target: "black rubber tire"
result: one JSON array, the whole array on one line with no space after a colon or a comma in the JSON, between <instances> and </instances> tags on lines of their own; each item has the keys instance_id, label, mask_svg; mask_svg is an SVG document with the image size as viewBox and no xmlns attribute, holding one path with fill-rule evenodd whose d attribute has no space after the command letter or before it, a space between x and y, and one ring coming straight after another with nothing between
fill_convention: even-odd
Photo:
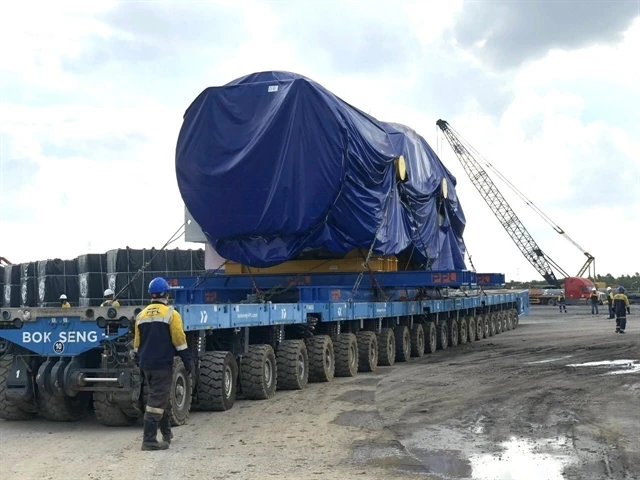
<instances>
[{"instance_id":1,"label":"black rubber tire","mask_svg":"<svg viewBox=\"0 0 640 480\"><path fill-rule=\"evenodd\" d=\"M459 321L457 322L458 324L458 328L459 338L458 343L461 344L466 344L468 340L468 325L465 317L460 317Z\"/></svg>"},{"instance_id":2,"label":"black rubber tire","mask_svg":"<svg viewBox=\"0 0 640 480\"><path fill-rule=\"evenodd\" d=\"M502 333L503 329L503 321L504 321L502 312L498 312L496 315L495 323L496 325L495 330L495 334L498 335Z\"/></svg>"},{"instance_id":3,"label":"black rubber tire","mask_svg":"<svg viewBox=\"0 0 640 480\"><path fill-rule=\"evenodd\" d=\"M139 417L127 415L119 406L114 404L109 401L109 394L106 392L93 392L93 407L96 418L99 423L106 426L123 427L135 425L138 421Z\"/></svg>"},{"instance_id":4,"label":"black rubber tire","mask_svg":"<svg viewBox=\"0 0 640 480\"><path fill-rule=\"evenodd\" d=\"M477 340L476 339L477 332L476 327L476 322L474 317L472 316L468 316L470 317L466 317L467 326L468 338L468 343L472 343Z\"/></svg>"},{"instance_id":5,"label":"black rubber tire","mask_svg":"<svg viewBox=\"0 0 640 480\"><path fill-rule=\"evenodd\" d=\"M438 350L447 350L449 343L449 335L448 331L449 331L448 327L447 322L443 321L439 321L437 328L438 332L437 337L437 346Z\"/></svg>"},{"instance_id":6,"label":"black rubber tire","mask_svg":"<svg viewBox=\"0 0 640 480\"><path fill-rule=\"evenodd\" d=\"M335 357L335 377L352 377L356 376L358 371L359 357L357 340L355 334L351 333L340 333L336 338L334 343Z\"/></svg>"},{"instance_id":7,"label":"black rubber tire","mask_svg":"<svg viewBox=\"0 0 640 480\"><path fill-rule=\"evenodd\" d=\"M235 402L237 394L238 370L237 363L232 353L227 351L210 351L202 353L199 359L199 378L197 400L198 398L197 409L204 411L225 411L231 409Z\"/></svg>"},{"instance_id":8,"label":"black rubber tire","mask_svg":"<svg viewBox=\"0 0 640 480\"><path fill-rule=\"evenodd\" d=\"M263 344L249 346L248 352L242 357L240 369L242 391L246 399L261 400L272 398L275 394L277 383L277 366L275 354L271 346Z\"/></svg>"},{"instance_id":9,"label":"black rubber tire","mask_svg":"<svg viewBox=\"0 0 640 480\"><path fill-rule=\"evenodd\" d=\"M518 311L514 309L511 311L512 319L512 327L513 329L517 328L517 327L519 323L519 317L517 312Z\"/></svg>"},{"instance_id":10,"label":"black rubber tire","mask_svg":"<svg viewBox=\"0 0 640 480\"><path fill-rule=\"evenodd\" d=\"M508 331L512 330L512 320L511 313L510 311L506 311L504 314L505 321L506 331Z\"/></svg>"},{"instance_id":11,"label":"black rubber tire","mask_svg":"<svg viewBox=\"0 0 640 480\"><path fill-rule=\"evenodd\" d=\"M508 317L508 313L507 311L503 311L502 313L501 311L502 319L502 323L501 321L502 329L501 331L504 332L508 331L507 324Z\"/></svg>"},{"instance_id":12,"label":"black rubber tire","mask_svg":"<svg viewBox=\"0 0 640 480\"><path fill-rule=\"evenodd\" d=\"M79 420L85 416L89 405L90 397L89 392L81 392L75 397L70 397L66 395L55 395L51 394L45 390L38 389L38 396L39 414L44 418L51 421L64 422L74 422Z\"/></svg>"},{"instance_id":13,"label":"black rubber tire","mask_svg":"<svg viewBox=\"0 0 640 480\"><path fill-rule=\"evenodd\" d=\"M547 301L547 305L552 306L556 306L557 304L557 303L556 299L552 298Z\"/></svg>"},{"instance_id":14,"label":"black rubber tire","mask_svg":"<svg viewBox=\"0 0 640 480\"><path fill-rule=\"evenodd\" d=\"M425 352L425 337L424 328L421 323L414 323L413 327L411 331L411 357L420 357L424 356Z\"/></svg>"},{"instance_id":15,"label":"black rubber tire","mask_svg":"<svg viewBox=\"0 0 640 480\"><path fill-rule=\"evenodd\" d=\"M366 331L361 331L356 334L358 349L358 354L359 358L358 367L358 372L373 372L376 370L378 362L378 345L376 335L374 332Z\"/></svg>"},{"instance_id":16,"label":"black rubber tire","mask_svg":"<svg viewBox=\"0 0 640 480\"><path fill-rule=\"evenodd\" d=\"M437 333L437 329L435 323L430 321L430 322L425 323L425 353L430 354L435 353L438 347Z\"/></svg>"},{"instance_id":17,"label":"black rubber tire","mask_svg":"<svg viewBox=\"0 0 640 480\"><path fill-rule=\"evenodd\" d=\"M34 412L27 412L21 409L5 398L7 380L12 368L14 355L5 355L0 358L0 419L11 421L20 421L29 420L35 418L37 414Z\"/></svg>"},{"instance_id":18,"label":"black rubber tire","mask_svg":"<svg viewBox=\"0 0 640 480\"><path fill-rule=\"evenodd\" d=\"M454 319L450 319L447 321L448 333L448 342L450 347L455 347L458 345L459 335L458 326L458 322Z\"/></svg>"},{"instance_id":19,"label":"black rubber tire","mask_svg":"<svg viewBox=\"0 0 640 480\"><path fill-rule=\"evenodd\" d=\"M284 340L278 345L278 349L276 354L277 366L277 390L302 390L307 386L309 378L309 359L306 345L303 340Z\"/></svg>"},{"instance_id":20,"label":"black rubber tire","mask_svg":"<svg viewBox=\"0 0 640 480\"><path fill-rule=\"evenodd\" d=\"M478 315L475 317L476 325L476 340L481 340L484 338L485 332L484 318L482 315Z\"/></svg>"},{"instance_id":21,"label":"black rubber tire","mask_svg":"<svg viewBox=\"0 0 640 480\"><path fill-rule=\"evenodd\" d=\"M328 335L316 335L308 340L307 344L307 348L309 360L309 382L329 382L335 377L335 356L333 343L331 339Z\"/></svg>"},{"instance_id":22,"label":"black rubber tire","mask_svg":"<svg viewBox=\"0 0 640 480\"><path fill-rule=\"evenodd\" d=\"M488 335L489 337L493 337L496 333L496 322L497 322L495 313L490 313L492 314L487 314L486 318L488 319L488 324L489 326L488 331Z\"/></svg>"},{"instance_id":23,"label":"black rubber tire","mask_svg":"<svg viewBox=\"0 0 640 480\"><path fill-rule=\"evenodd\" d=\"M391 366L395 364L396 356L396 349L395 336L393 330L390 328L382 328L381 333L377 335L379 358L379 365L387 366Z\"/></svg>"},{"instance_id":24,"label":"black rubber tire","mask_svg":"<svg viewBox=\"0 0 640 480\"><path fill-rule=\"evenodd\" d=\"M174 357L173 373L172 378L172 385L169 399L168 412L172 426L177 426L184 425L188 419L191 408L192 398L192 382L191 375L187 374L185 367L180 357Z\"/></svg>"},{"instance_id":25,"label":"black rubber tire","mask_svg":"<svg viewBox=\"0 0 640 480\"><path fill-rule=\"evenodd\" d=\"M394 330L396 357L396 362L406 362L410 360L411 352L411 337L409 329L407 326L397 325Z\"/></svg>"}]
</instances>

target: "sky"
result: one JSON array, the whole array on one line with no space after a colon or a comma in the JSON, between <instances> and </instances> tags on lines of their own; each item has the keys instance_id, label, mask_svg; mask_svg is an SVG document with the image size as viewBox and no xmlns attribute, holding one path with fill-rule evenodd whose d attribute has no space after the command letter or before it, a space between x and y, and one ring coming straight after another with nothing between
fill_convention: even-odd
<instances>
[{"instance_id":1,"label":"sky","mask_svg":"<svg viewBox=\"0 0 640 480\"><path fill-rule=\"evenodd\" d=\"M457 190L467 219L465 242L477 271L505 272L510 281L539 278L476 191L434 122L445 118L455 130L596 259L597 273L631 274L640 270L640 67L640 1L471 1L301 1L93 2L2 2L0 15L0 255L15 263L52 258L64 258L111 249L160 247L184 221L183 204L176 184L174 162L175 146L184 111L202 90L260 70L285 70L305 75L376 119L409 125L427 140L457 179ZM541 248L570 274L577 273L585 259L581 252L555 232L501 183L496 183ZM199 244L176 243L171 246L199 249Z\"/></svg>"}]
</instances>

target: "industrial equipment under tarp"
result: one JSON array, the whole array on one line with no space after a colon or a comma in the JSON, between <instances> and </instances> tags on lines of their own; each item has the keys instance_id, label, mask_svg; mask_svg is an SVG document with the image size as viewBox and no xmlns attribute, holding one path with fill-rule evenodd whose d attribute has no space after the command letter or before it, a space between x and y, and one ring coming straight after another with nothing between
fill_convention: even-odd
<instances>
[{"instance_id":1,"label":"industrial equipment under tarp","mask_svg":"<svg viewBox=\"0 0 640 480\"><path fill-rule=\"evenodd\" d=\"M186 206L217 252L226 259L254 267L268 267L308 254L341 255L358 248L368 251L375 239L374 252L379 255L401 254L428 269L465 269L463 235L465 218L455 190L456 181L424 139L411 129L403 125L381 122L353 107L310 79L289 72L262 72L246 76L221 87L206 88L186 110L176 149L176 170L179 188ZM406 178L402 174L402 162L406 165Z\"/></svg>"}]
</instances>

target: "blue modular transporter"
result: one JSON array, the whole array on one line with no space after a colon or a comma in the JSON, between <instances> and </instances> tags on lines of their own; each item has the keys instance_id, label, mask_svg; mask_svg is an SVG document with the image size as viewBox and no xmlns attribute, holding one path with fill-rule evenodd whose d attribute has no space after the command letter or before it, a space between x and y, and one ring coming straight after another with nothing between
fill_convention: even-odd
<instances>
[{"instance_id":1,"label":"blue modular transporter","mask_svg":"<svg viewBox=\"0 0 640 480\"><path fill-rule=\"evenodd\" d=\"M187 375L180 359L176 356L171 403L173 425L184 424L192 407L207 410L227 410L233 406L237 392L250 399L270 399L277 389L303 389L309 381L326 382L337 376L353 376L360 372L374 371L378 365L391 365L456 345L473 342L517 327L519 317L529 312L528 291L505 290L503 274L478 274L468 271L407 271L366 273L325 273L297 275L222 275L212 272L206 276L168 279L174 291L174 305L181 315L190 348L197 360L192 375ZM143 376L131 358L132 326L141 307L5 308L0 313L0 419L21 421L39 414L53 421L74 421L84 415L91 401L99 422L114 426L134 424L143 413L146 393Z\"/></svg>"}]
</instances>

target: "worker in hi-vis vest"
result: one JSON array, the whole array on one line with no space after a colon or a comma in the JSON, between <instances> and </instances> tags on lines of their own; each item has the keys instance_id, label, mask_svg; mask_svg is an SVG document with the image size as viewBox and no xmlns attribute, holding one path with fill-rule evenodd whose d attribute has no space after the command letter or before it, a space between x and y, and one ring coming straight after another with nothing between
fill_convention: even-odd
<instances>
[{"instance_id":1,"label":"worker in hi-vis vest","mask_svg":"<svg viewBox=\"0 0 640 480\"><path fill-rule=\"evenodd\" d=\"M111 306L116 307L120 307L120 305L119 301L114 299L115 294L113 290L108 288L104 292L103 297L104 295L104 300L101 305L101 307L106 307Z\"/></svg>"},{"instance_id":2,"label":"worker in hi-vis vest","mask_svg":"<svg viewBox=\"0 0 640 480\"><path fill-rule=\"evenodd\" d=\"M71 308L71 306L69 302L68 303L66 294L62 294L59 298L61 306L61 308Z\"/></svg>"},{"instance_id":3,"label":"worker in hi-vis vest","mask_svg":"<svg viewBox=\"0 0 640 480\"><path fill-rule=\"evenodd\" d=\"M168 300L170 287L165 279L157 277L150 282L148 290L152 301L136 318L134 340L134 355L143 373L148 385L148 395L144 418L142 450L164 450L168 448L173 436L168 411L173 373L174 358L177 354L182 358L187 374L192 372L192 358L187 343L180 314L168 305ZM162 441L158 442L157 437L158 427L162 435Z\"/></svg>"}]
</instances>

